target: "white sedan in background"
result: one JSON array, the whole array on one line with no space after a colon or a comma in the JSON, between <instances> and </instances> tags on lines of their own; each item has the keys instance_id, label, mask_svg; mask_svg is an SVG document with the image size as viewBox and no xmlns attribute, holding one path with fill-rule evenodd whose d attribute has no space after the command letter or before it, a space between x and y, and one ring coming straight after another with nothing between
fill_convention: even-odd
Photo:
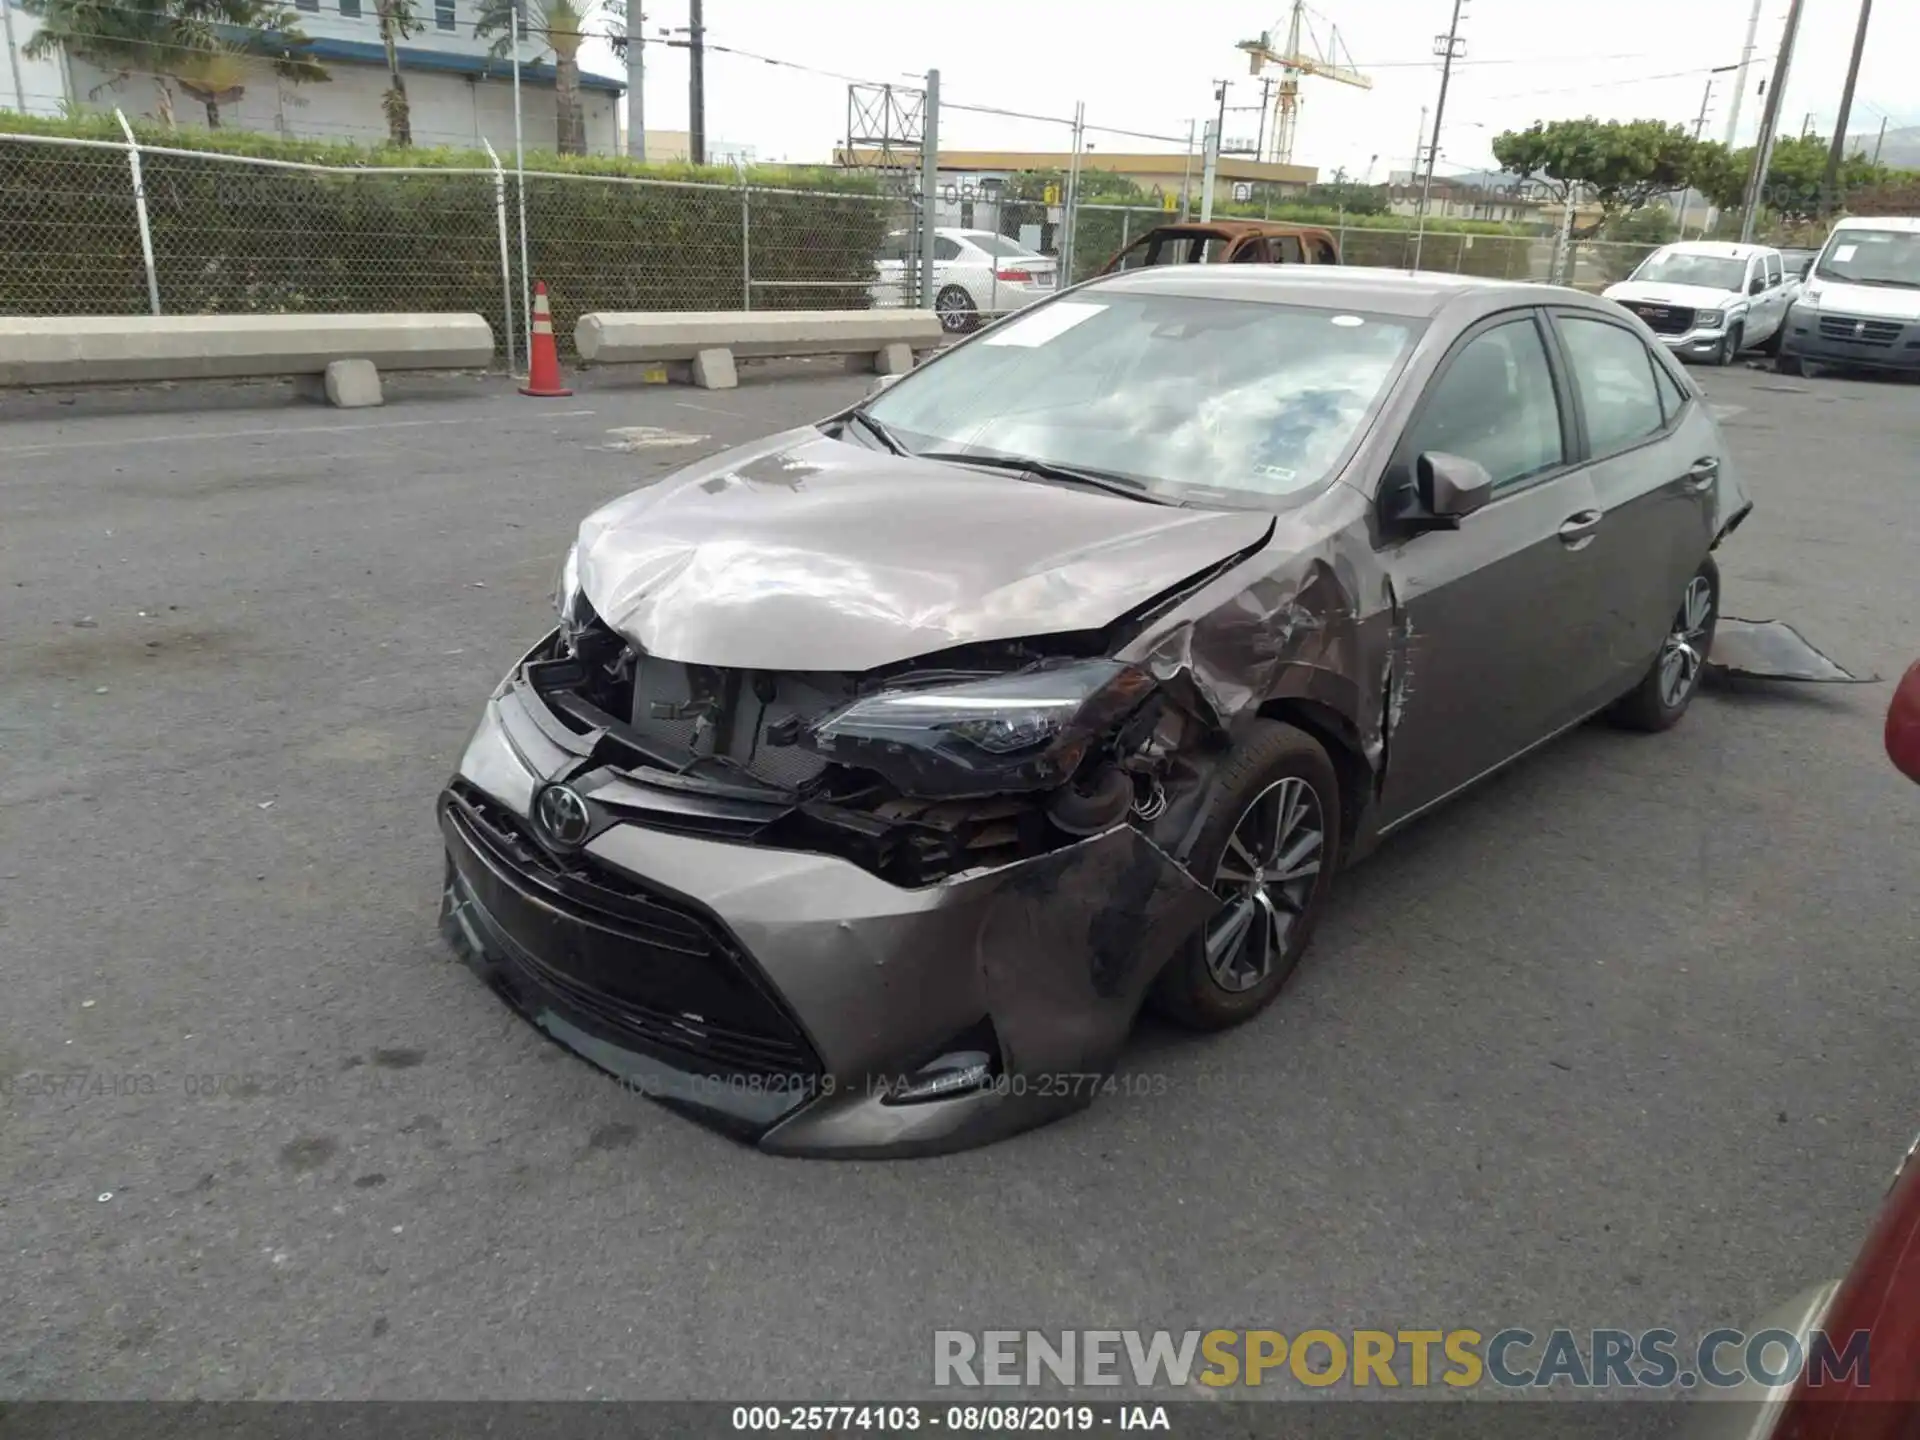
<instances>
[{"instance_id":1,"label":"white sedan in background","mask_svg":"<svg viewBox=\"0 0 1920 1440\"><path fill-rule=\"evenodd\" d=\"M948 333L964 333L976 327L983 317L992 318L1015 311L1053 294L1059 286L1057 261L995 232L960 228L935 228L934 307ZM871 290L875 307L896 307L908 304L914 295L913 274L920 261L917 235L905 230L889 234L876 261L877 279Z\"/></svg>"}]
</instances>

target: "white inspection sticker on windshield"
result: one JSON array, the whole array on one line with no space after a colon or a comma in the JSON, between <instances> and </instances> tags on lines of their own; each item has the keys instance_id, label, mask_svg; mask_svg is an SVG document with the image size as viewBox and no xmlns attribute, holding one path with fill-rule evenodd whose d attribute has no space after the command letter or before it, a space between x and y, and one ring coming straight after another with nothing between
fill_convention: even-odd
<instances>
[{"instance_id":1,"label":"white inspection sticker on windshield","mask_svg":"<svg viewBox=\"0 0 1920 1440\"><path fill-rule=\"evenodd\" d=\"M983 338L981 344L998 346L1039 347L1108 308L1102 304L1061 300L1046 306L1032 314L1021 318Z\"/></svg>"},{"instance_id":2,"label":"white inspection sticker on windshield","mask_svg":"<svg viewBox=\"0 0 1920 1440\"><path fill-rule=\"evenodd\" d=\"M1343 313L1332 318L1331 323L1336 326L1347 328L1359 327L1365 323L1362 317Z\"/></svg>"},{"instance_id":3,"label":"white inspection sticker on windshield","mask_svg":"<svg viewBox=\"0 0 1920 1440\"><path fill-rule=\"evenodd\" d=\"M1832 258L1835 262L1844 263L1853 258L1857 250L1857 245L1843 245L1836 248Z\"/></svg>"}]
</instances>

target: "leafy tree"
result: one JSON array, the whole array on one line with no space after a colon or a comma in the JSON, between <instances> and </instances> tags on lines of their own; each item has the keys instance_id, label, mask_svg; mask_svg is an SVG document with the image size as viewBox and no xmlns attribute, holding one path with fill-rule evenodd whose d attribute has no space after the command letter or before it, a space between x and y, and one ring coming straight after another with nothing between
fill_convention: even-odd
<instances>
[{"instance_id":1,"label":"leafy tree","mask_svg":"<svg viewBox=\"0 0 1920 1440\"><path fill-rule=\"evenodd\" d=\"M600 12L599 0L483 0L474 33L480 37L494 36L493 54L504 57L512 52L515 12L519 14L521 27L543 37L555 60L556 148L560 154L586 154L585 122L579 87L579 51L588 34L588 25Z\"/></svg>"},{"instance_id":2,"label":"leafy tree","mask_svg":"<svg viewBox=\"0 0 1920 1440\"><path fill-rule=\"evenodd\" d=\"M382 106L388 122L390 141L396 147L411 148L410 105L400 67L399 45L422 28L414 10L412 0L375 0L376 17L390 75L390 84L382 99Z\"/></svg>"},{"instance_id":3,"label":"leafy tree","mask_svg":"<svg viewBox=\"0 0 1920 1440\"><path fill-rule=\"evenodd\" d=\"M1849 193L1847 208L1851 214L1866 216L1909 216L1920 214L1920 171L1904 170L1888 172L1885 178L1872 187Z\"/></svg>"},{"instance_id":4,"label":"leafy tree","mask_svg":"<svg viewBox=\"0 0 1920 1440\"><path fill-rule=\"evenodd\" d=\"M202 102L209 128L220 128L221 106L242 94L246 56L263 58L280 77L297 82L327 81L328 71L304 55L310 39L298 28L294 12L273 0L22 0L23 8L41 20L41 30L22 48L31 58L50 58L64 49L117 72L118 80L134 73L151 74L159 83L161 119L171 128L174 122L171 81Z\"/></svg>"},{"instance_id":5,"label":"leafy tree","mask_svg":"<svg viewBox=\"0 0 1920 1440\"><path fill-rule=\"evenodd\" d=\"M1351 215L1383 215L1389 213L1389 203L1385 187L1335 181L1309 185L1302 194L1286 196L1288 202L1343 211Z\"/></svg>"},{"instance_id":6,"label":"leafy tree","mask_svg":"<svg viewBox=\"0 0 1920 1440\"><path fill-rule=\"evenodd\" d=\"M1577 190L1590 194L1602 209L1601 227L1690 182L1697 144L1681 125L1652 120L1606 121L1589 118L1536 123L1524 131L1503 132L1492 141L1493 154L1506 171L1541 180L1563 204L1570 202Z\"/></svg>"},{"instance_id":7,"label":"leafy tree","mask_svg":"<svg viewBox=\"0 0 1920 1440\"><path fill-rule=\"evenodd\" d=\"M1763 206L1790 224L1808 222L1821 214L1821 195L1830 139L1811 134L1804 136L1780 136L1775 143L1761 197ZM1730 210L1742 207L1754 157L1752 146L1730 153L1715 144L1713 161L1703 167L1699 189L1718 207ZM1843 158L1837 182L1842 198L1871 189L1886 179L1887 171L1873 164L1864 151L1856 151Z\"/></svg>"}]
</instances>

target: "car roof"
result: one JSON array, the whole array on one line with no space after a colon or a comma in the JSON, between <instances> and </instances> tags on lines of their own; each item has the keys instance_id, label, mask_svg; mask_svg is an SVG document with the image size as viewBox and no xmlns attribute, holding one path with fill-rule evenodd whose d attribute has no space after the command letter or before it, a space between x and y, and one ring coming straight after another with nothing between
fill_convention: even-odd
<instances>
[{"instance_id":1,"label":"car roof","mask_svg":"<svg viewBox=\"0 0 1920 1440\"><path fill-rule=\"evenodd\" d=\"M1872 229L1920 232L1920 217L1898 216L1852 217L1838 221L1834 231Z\"/></svg>"},{"instance_id":2,"label":"car roof","mask_svg":"<svg viewBox=\"0 0 1920 1440\"><path fill-rule=\"evenodd\" d=\"M1737 259L1745 259L1770 253L1775 247L1720 241L1681 241L1662 246L1662 250L1669 253L1687 254Z\"/></svg>"},{"instance_id":3,"label":"car roof","mask_svg":"<svg viewBox=\"0 0 1920 1440\"><path fill-rule=\"evenodd\" d=\"M1489 311L1507 304L1567 303L1609 310L1610 305L1578 291L1556 286L1469 276L1349 266L1274 265L1191 265L1153 266L1103 275L1084 287L1273 304L1352 310L1414 318L1429 318L1456 303L1477 303Z\"/></svg>"}]
</instances>

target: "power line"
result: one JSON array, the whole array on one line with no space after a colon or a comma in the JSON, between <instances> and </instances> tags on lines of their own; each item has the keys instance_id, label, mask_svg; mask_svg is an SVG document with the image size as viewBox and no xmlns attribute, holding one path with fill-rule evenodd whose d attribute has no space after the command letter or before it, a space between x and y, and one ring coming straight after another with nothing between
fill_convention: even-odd
<instances>
[{"instance_id":1,"label":"power line","mask_svg":"<svg viewBox=\"0 0 1920 1440\"><path fill-rule=\"evenodd\" d=\"M1638 76L1628 80L1608 80L1586 85L1563 85L1534 90L1479 97L1483 101L1515 99L1547 94L1557 94L1598 89L1622 89L1647 82L1690 77L1712 73L1725 67L1703 66L1680 71ZM1754 63L1764 63L1774 57L1758 57Z\"/></svg>"}]
</instances>

